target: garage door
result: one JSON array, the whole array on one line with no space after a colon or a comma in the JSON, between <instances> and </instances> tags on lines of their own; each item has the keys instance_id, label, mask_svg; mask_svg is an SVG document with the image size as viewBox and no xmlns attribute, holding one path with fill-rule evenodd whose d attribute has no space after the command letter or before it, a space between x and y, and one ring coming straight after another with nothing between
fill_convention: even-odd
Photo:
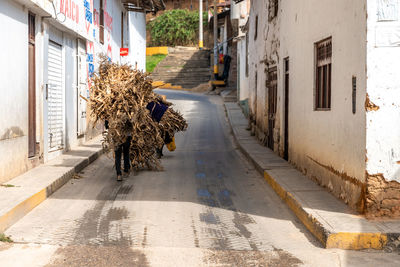
<instances>
[{"instance_id":1,"label":"garage door","mask_svg":"<svg viewBox=\"0 0 400 267\"><path fill-rule=\"evenodd\" d=\"M59 150L63 148L63 137L64 133L63 116L63 108L64 98L62 82L62 46L54 42L50 41L49 43L48 58L48 136L49 152Z\"/></svg>"}]
</instances>

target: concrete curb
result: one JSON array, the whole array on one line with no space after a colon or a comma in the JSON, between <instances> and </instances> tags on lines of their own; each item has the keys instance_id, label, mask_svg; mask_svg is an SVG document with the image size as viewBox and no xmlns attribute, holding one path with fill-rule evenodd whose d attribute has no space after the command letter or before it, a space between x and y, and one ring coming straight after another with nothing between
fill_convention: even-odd
<instances>
[{"instance_id":1,"label":"concrete curb","mask_svg":"<svg viewBox=\"0 0 400 267\"><path fill-rule=\"evenodd\" d=\"M251 154L251 152L247 151L236 135L230 112L226 103L224 106L234 140L241 152L250 160L257 170L264 178L271 187L276 193L286 204L299 219L303 224L321 243L326 248L336 248L348 250L373 249L386 249L388 246L393 247L392 238L394 236L396 240L400 235L400 234L388 233L378 231L368 232L336 232L327 226L327 222L322 222L320 218L318 218L312 214L304 207L299 199L297 199L295 195L288 191L288 189L275 178L271 170L266 169L262 166L257 161Z\"/></svg>"},{"instance_id":2,"label":"concrete curb","mask_svg":"<svg viewBox=\"0 0 400 267\"><path fill-rule=\"evenodd\" d=\"M386 246L388 239L387 235L382 233L357 233L343 232L333 233L329 230L325 228L323 223L322 223L315 217L304 209L298 200L291 193L286 191L270 174L268 171L264 171L264 178L273 189L299 219L303 224L321 243L326 248L336 248L348 250L373 249L382 249Z\"/></svg>"},{"instance_id":3,"label":"concrete curb","mask_svg":"<svg viewBox=\"0 0 400 267\"><path fill-rule=\"evenodd\" d=\"M104 153L104 149L102 148L98 150L93 152L88 156L84 156L81 160L71 167L60 176L46 186L40 189L35 193L27 195L12 207L10 207L7 211L0 214L0 233L4 231L26 215L33 209L41 203L65 184L72 178L74 174L81 171L95 160Z\"/></svg>"}]
</instances>

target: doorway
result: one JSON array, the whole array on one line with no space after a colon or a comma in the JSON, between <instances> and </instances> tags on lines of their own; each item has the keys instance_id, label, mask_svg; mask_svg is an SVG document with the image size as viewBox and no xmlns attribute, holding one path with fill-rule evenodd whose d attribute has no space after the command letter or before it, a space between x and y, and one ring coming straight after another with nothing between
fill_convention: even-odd
<instances>
[{"instance_id":1,"label":"doorway","mask_svg":"<svg viewBox=\"0 0 400 267\"><path fill-rule=\"evenodd\" d=\"M63 149L64 126L63 122L64 114L64 107L63 109L64 102L63 83L62 81L63 75L62 46L56 42L49 40L48 61L48 138L49 152L51 152Z\"/></svg>"},{"instance_id":2,"label":"doorway","mask_svg":"<svg viewBox=\"0 0 400 267\"><path fill-rule=\"evenodd\" d=\"M285 98L284 123L284 159L288 161L289 159L289 58L285 58L284 61L284 90Z\"/></svg>"},{"instance_id":3,"label":"doorway","mask_svg":"<svg viewBox=\"0 0 400 267\"><path fill-rule=\"evenodd\" d=\"M274 143L275 145L274 136L274 132L276 115L277 103L277 67L273 67L268 69L268 79L267 83L268 89L268 131L267 146L272 150L274 150Z\"/></svg>"},{"instance_id":4,"label":"doorway","mask_svg":"<svg viewBox=\"0 0 400 267\"><path fill-rule=\"evenodd\" d=\"M36 92L35 94L36 89L35 82L36 84L35 73L35 15L29 12L28 17L28 78L28 157L34 157L36 153Z\"/></svg>"}]
</instances>

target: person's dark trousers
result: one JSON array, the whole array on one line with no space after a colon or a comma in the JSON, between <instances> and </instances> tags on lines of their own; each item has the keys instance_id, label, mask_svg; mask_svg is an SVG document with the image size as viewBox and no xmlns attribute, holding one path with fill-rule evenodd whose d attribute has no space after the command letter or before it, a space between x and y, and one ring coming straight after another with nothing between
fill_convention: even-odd
<instances>
[{"instance_id":1,"label":"person's dark trousers","mask_svg":"<svg viewBox=\"0 0 400 267\"><path fill-rule=\"evenodd\" d=\"M117 150L115 150L115 163L117 175L122 175L121 168L121 158L123 152L124 158L124 172L129 172L130 167L130 163L129 150L132 137L128 137L126 142L121 145L118 146Z\"/></svg>"}]
</instances>

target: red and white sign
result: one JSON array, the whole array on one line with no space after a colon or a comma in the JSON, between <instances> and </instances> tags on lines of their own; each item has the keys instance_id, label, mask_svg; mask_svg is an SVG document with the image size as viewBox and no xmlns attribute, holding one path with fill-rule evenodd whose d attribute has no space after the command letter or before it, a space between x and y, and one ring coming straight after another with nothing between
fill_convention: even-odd
<instances>
[{"instance_id":1,"label":"red and white sign","mask_svg":"<svg viewBox=\"0 0 400 267\"><path fill-rule=\"evenodd\" d=\"M120 56L128 56L129 52L129 48L120 48Z\"/></svg>"}]
</instances>

